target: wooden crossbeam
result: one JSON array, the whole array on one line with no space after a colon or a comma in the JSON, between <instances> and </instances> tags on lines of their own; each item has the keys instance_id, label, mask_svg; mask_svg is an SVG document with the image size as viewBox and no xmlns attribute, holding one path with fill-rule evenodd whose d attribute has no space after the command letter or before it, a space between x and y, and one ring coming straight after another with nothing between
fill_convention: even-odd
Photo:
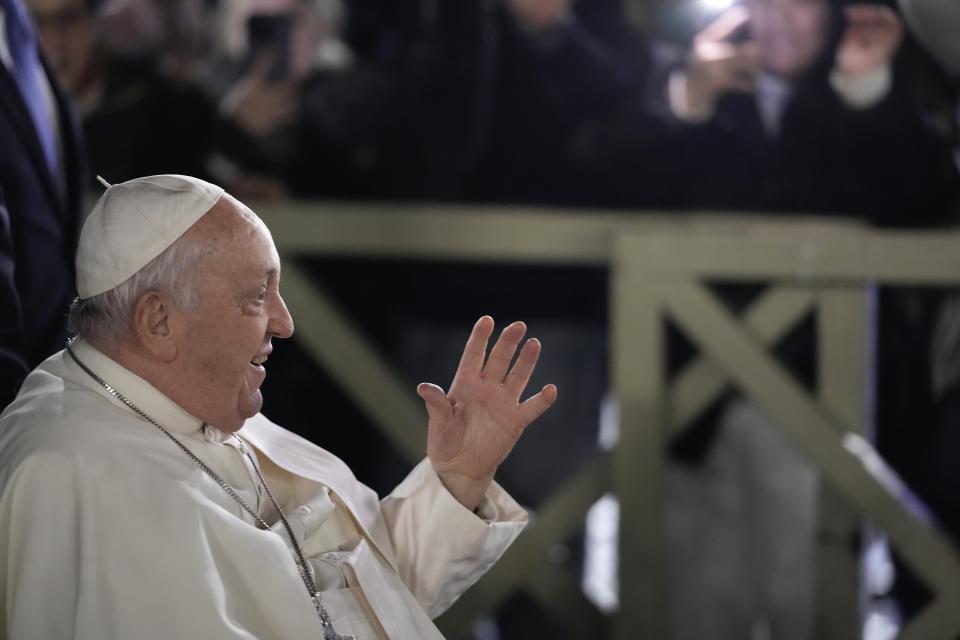
<instances>
[{"instance_id":1,"label":"wooden crossbeam","mask_svg":"<svg viewBox=\"0 0 960 640\"><path fill-rule=\"evenodd\" d=\"M833 283L860 286L866 281L917 286L951 285L957 283L960 272L960 254L955 233L939 230L935 233L873 230L844 231L828 226L813 228L766 228L758 226L718 228L714 233L692 233L687 229L656 230L644 234L635 257L638 266L650 274L684 275L752 281L777 281Z\"/></svg>"},{"instance_id":2,"label":"wooden crossbeam","mask_svg":"<svg viewBox=\"0 0 960 640\"><path fill-rule=\"evenodd\" d=\"M728 377L708 358L700 357L685 366L670 386L667 407L668 430L672 437L679 435L705 410L717 399L729 385ZM769 289L745 311L742 317L743 324L759 343L766 346L772 346L795 326L813 306L814 294L807 288L780 286Z\"/></svg>"},{"instance_id":3,"label":"wooden crossbeam","mask_svg":"<svg viewBox=\"0 0 960 640\"><path fill-rule=\"evenodd\" d=\"M555 212L524 210L506 212L501 208L460 208L452 212L450 206L435 205L405 206L395 204L376 207L339 204L320 211L302 211L292 207L267 209L264 216L280 251L287 256L305 255L348 256L464 261L605 265L610 252L611 229L630 216L598 212L591 216L557 216Z\"/></svg>"},{"instance_id":4,"label":"wooden crossbeam","mask_svg":"<svg viewBox=\"0 0 960 640\"><path fill-rule=\"evenodd\" d=\"M818 404L737 324L736 319L695 282L673 281L671 288L663 290L664 302L671 316L727 373L745 393L770 415L789 438L816 462L822 473L855 505L885 530L904 558L921 577L942 596L960 591L960 559L955 549L937 530L914 517L894 494L876 476L876 472L889 473L879 456L856 455L831 423L837 420ZM927 626L955 634L960 631L960 608L949 609L937 606L938 615ZM929 640L949 640L950 636L929 636ZM858 440L860 449L870 449L866 441Z\"/></svg>"},{"instance_id":5,"label":"wooden crossbeam","mask_svg":"<svg viewBox=\"0 0 960 640\"><path fill-rule=\"evenodd\" d=\"M911 231L877 230L823 216L741 216L712 212L690 212L680 221L674 212L652 211L619 212L525 207L517 208L386 203L348 204L336 201L253 205L271 230L283 255L350 256L541 264L610 264L619 237L642 234L646 241L643 254L634 257L650 272L669 272L759 280L782 279L861 283L865 280L923 286L956 284L960 273L960 232L955 230Z\"/></svg>"}]
</instances>

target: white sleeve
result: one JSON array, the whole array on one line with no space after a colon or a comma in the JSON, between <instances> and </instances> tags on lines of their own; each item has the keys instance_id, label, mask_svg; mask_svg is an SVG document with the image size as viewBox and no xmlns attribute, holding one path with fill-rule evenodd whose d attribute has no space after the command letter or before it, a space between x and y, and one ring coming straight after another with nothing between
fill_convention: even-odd
<instances>
[{"instance_id":1,"label":"white sleeve","mask_svg":"<svg viewBox=\"0 0 960 640\"><path fill-rule=\"evenodd\" d=\"M829 79L830 85L847 107L859 110L865 110L875 105L888 95L892 87L892 71L890 65L886 64L870 72L857 76L848 76L835 69L831 72Z\"/></svg>"},{"instance_id":2,"label":"white sleeve","mask_svg":"<svg viewBox=\"0 0 960 640\"><path fill-rule=\"evenodd\" d=\"M524 528L528 520L527 513L497 483L492 483L475 514L464 507L446 490L429 461L425 458L382 503L382 510L396 556L397 569L404 582L431 618L435 618L446 610L496 562Z\"/></svg>"}]
</instances>

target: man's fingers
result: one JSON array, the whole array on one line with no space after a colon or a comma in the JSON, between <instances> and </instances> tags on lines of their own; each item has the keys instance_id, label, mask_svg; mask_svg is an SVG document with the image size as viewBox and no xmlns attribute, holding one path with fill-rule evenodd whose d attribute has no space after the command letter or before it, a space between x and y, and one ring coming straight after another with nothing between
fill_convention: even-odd
<instances>
[{"instance_id":1,"label":"man's fingers","mask_svg":"<svg viewBox=\"0 0 960 640\"><path fill-rule=\"evenodd\" d=\"M532 338L525 343L516 362L508 374L504 384L508 392L513 398L518 399L526 387L533 372L541 351L541 345L538 339Z\"/></svg>"},{"instance_id":2,"label":"man's fingers","mask_svg":"<svg viewBox=\"0 0 960 640\"><path fill-rule=\"evenodd\" d=\"M466 343L461 359L454 377L454 381L465 375L479 375L483 369L486 348L494 327L494 320L489 316L483 316L476 323Z\"/></svg>"},{"instance_id":3,"label":"man's fingers","mask_svg":"<svg viewBox=\"0 0 960 640\"><path fill-rule=\"evenodd\" d=\"M522 339L526 331L526 325L521 322L515 322L505 327L495 344L483 369L483 375L485 379L498 383L503 381L520 340Z\"/></svg>"},{"instance_id":4,"label":"man's fingers","mask_svg":"<svg viewBox=\"0 0 960 640\"><path fill-rule=\"evenodd\" d=\"M518 413L522 423L526 427L538 418L555 403L558 395L556 386L552 384L548 384L541 389L542 390L519 405Z\"/></svg>"},{"instance_id":5,"label":"man's fingers","mask_svg":"<svg viewBox=\"0 0 960 640\"><path fill-rule=\"evenodd\" d=\"M417 394L424 400L430 421L444 423L449 417L452 411L450 404L441 388L436 385L429 383L420 383L417 388Z\"/></svg>"}]
</instances>

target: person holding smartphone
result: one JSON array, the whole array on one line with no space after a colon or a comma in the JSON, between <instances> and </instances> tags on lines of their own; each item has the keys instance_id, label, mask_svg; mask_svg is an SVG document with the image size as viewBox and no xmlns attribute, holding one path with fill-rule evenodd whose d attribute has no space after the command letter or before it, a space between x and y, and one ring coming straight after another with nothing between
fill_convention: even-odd
<instances>
[{"instance_id":1,"label":"person holding smartphone","mask_svg":"<svg viewBox=\"0 0 960 640\"><path fill-rule=\"evenodd\" d=\"M938 101L920 95L911 78L925 75L906 71L929 65L912 45L902 46L905 31L894 9L880 4L846 4L824 0L750 0L730 8L695 37L685 62L672 73L666 91L670 112L681 125L671 140L679 179L688 186L682 206L777 211L820 212L854 216L885 225L908 226L932 224L954 209L958 181L944 127L930 126L939 116L936 109L925 110L925 104Z\"/></svg>"}]
</instances>

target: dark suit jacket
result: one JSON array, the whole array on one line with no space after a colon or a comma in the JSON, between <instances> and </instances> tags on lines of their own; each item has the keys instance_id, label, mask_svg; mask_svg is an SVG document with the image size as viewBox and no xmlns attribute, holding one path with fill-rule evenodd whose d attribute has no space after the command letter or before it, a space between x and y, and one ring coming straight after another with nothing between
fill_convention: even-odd
<instances>
[{"instance_id":1,"label":"dark suit jacket","mask_svg":"<svg viewBox=\"0 0 960 640\"><path fill-rule=\"evenodd\" d=\"M66 319L69 305L75 294L74 256L79 230L82 202L82 153L78 123L67 99L57 86L49 70L45 68L55 94L61 135L64 172L64 189L58 188L45 163L39 140L15 82L5 66L0 65L0 410L12 400L29 370L63 347L66 336Z\"/></svg>"}]
</instances>

